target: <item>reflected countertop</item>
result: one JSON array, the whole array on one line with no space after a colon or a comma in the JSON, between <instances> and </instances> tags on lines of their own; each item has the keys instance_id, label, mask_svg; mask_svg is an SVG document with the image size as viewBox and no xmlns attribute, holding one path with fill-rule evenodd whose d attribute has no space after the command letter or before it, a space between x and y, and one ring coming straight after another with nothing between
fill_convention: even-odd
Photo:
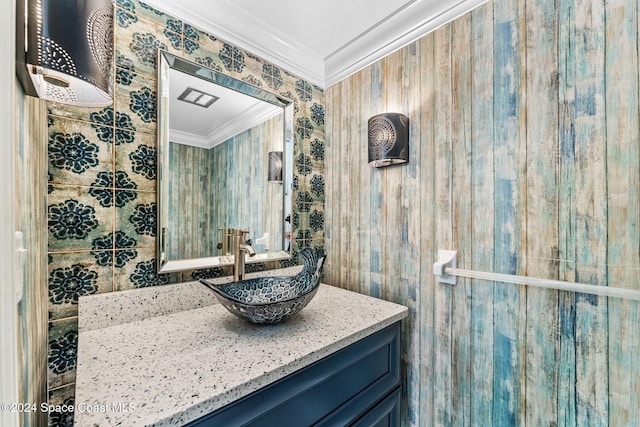
<instances>
[{"instance_id":1,"label":"reflected countertop","mask_svg":"<svg viewBox=\"0 0 640 427\"><path fill-rule=\"evenodd\" d=\"M253 325L227 312L204 286L191 282L181 284L114 293L123 295L96 295L80 301L80 325L76 385L75 426L160 426L179 425L196 419L257 390L400 320L409 314L406 307L321 283L317 294L307 307L288 321L274 325ZM126 314L124 322L118 320L118 314L130 310L138 311L136 315ZM295 274L295 268L284 273L270 272L276 275ZM182 309L166 309L168 301Z\"/></svg>"}]
</instances>

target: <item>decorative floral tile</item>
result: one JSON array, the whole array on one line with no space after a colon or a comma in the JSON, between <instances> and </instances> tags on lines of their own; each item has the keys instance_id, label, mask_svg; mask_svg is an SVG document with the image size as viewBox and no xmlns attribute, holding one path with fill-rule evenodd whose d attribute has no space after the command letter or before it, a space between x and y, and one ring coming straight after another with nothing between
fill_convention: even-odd
<instances>
[{"instance_id":1,"label":"decorative floral tile","mask_svg":"<svg viewBox=\"0 0 640 427\"><path fill-rule=\"evenodd\" d=\"M300 177L299 185L306 191L311 195L311 203L320 202L324 201L325 197L325 181L323 175L314 171L309 174L305 176Z\"/></svg>"},{"instance_id":2,"label":"decorative floral tile","mask_svg":"<svg viewBox=\"0 0 640 427\"><path fill-rule=\"evenodd\" d=\"M82 185L90 185L100 172L111 171L113 166L113 134L103 134L97 133L90 123L73 120L59 118L49 127L48 146L48 170L51 175L51 182L59 184Z\"/></svg>"},{"instance_id":3,"label":"decorative floral tile","mask_svg":"<svg viewBox=\"0 0 640 427\"><path fill-rule=\"evenodd\" d=\"M108 242L103 241L109 239L111 247L107 251L97 250L89 252L57 253L50 253L48 269L48 282L49 316L50 320L56 320L77 315L79 297L113 291L113 283L112 256L113 236L103 236L94 240L94 247L109 246Z\"/></svg>"},{"instance_id":4,"label":"decorative floral tile","mask_svg":"<svg viewBox=\"0 0 640 427\"><path fill-rule=\"evenodd\" d=\"M156 196L156 192L146 192L130 191L133 195L129 201L122 206L117 208L117 230L136 242L133 247L140 248L155 248L156 244L157 213Z\"/></svg>"},{"instance_id":5,"label":"decorative floral tile","mask_svg":"<svg viewBox=\"0 0 640 427\"><path fill-rule=\"evenodd\" d=\"M116 153L116 173L122 174L130 181L136 185L133 187L126 187L144 191L155 191L157 183L156 181L157 165L156 135L141 133L135 133L133 139L132 143L118 145L115 147Z\"/></svg>"},{"instance_id":6,"label":"decorative floral tile","mask_svg":"<svg viewBox=\"0 0 640 427\"><path fill-rule=\"evenodd\" d=\"M301 102L305 102L313 100L314 90L313 86L305 80L300 79L295 82L295 92L297 93L298 97Z\"/></svg>"},{"instance_id":7,"label":"decorative floral tile","mask_svg":"<svg viewBox=\"0 0 640 427\"><path fill-rule=\"evenodd\" d=\"M152 134L156 134L157 108L156 83L154 80L147 80L141 79L128 85L117 84L116 89L117 97L115 103L116 114L122 117L128 117L131 128L141 132ZM137 82L144 81L143 85Z\"/></svg>"},{"instance_id":8,"label":"decorative floral tile","mask_svg":"<svg viewBox=\"0 0 640 427\"><path fill-rule=\"evenodd\" d=\"M166 25L168 20L177 20L170 15L169 15L155 8L144 2L136 0L117 0L117 4L124 3L131 3L129 10L130 13L135 13L139 19L144 20L149 20L163 26Z\"/></svg>"},{"instance_id":9,"label":"decorative floral tile","mask_svg":"<svg viewBox=\"0 0 640 427\"><path fill-rule=\"evenodd\" d=\"M178 275L174 273L168 274L157 274L156 252L155 248L137 249L137 257L121 267L115 269L114 282L114 286L116 291L174 283L178 281Z\"/></svg>"},{"instance_id":10,"label":"decorative floral tile","mask_svg":"<svg viewBox=\"0 0 640 427\"><path fill-rule=\"evenodd\" d=\"M50 101L47 101L47 106L49 113L49 123L53 122L54 123L61 118L67 118L86 122L91 121L90 116L94 113L99 113L104 109L101 107L84 107L80 108L73 106L58 103Z\"/></svg>"},{"instance_id":11,"label":"decorative floral tile","mask_svg":"<svg viewBox=\"0 0 640 427\"><path fill-rule=\"evenodd\" d=\"M318 133L324 134L325 118L325 112L324 105L323 105L314 101L310 108L310 117L315 127L315 132Z\"/></svg>"},{"instance_id":12,"label":"decorative floral tile","mask_svg":"<svg viewBox=\"0 0 640 427\"><path fill-rule=\"evenodd\" d=\"M75 403L75 384L71 384L69 385L54 389L49 391L48 400L49 405L62 408L71 408ZM59 411L53 411L49 413L48 426L51 427L73 427L74 423L74 411L68 411L63 412Z\"/></svg>"},{"instance_id":13,"label":"decorative floral tile","mask_svg":"<svg viewBox=\"0 0 640 427\"><path fill-rule=\"evenodd\" d=\"M55 388L75 382L77 357L78 333L77 318L71 318L59 321L49 322L48 347L48 352L47 363L48 369L47 376L49 389Z\"/></svg>"},{"instance_id":14,"label":"decorative floral tile","mask_svg":"<svg viewBox=\"0 0 640 427\"><path fill-rule=\"evenodd\" d=\"M224 70L224 61L219 57L219 53L225 43L218 39L192 27L186 27L193 30L192 37L184 36L183 43L183 53L184 57L190 60L201 64L218 71Z\"/></svg>"},{"instance_id":15,"label":"decorative floral tile","mask_svg":"<svg viewBox=\"0 0 640 427\"><path fill-rule=\"evenodd\" d=\"M105 206L104 194L96 193L96 187L66 187L54 185L53 190L48 196L48 216L47 220L48 232L48 247L50 252L76 250L90 250L95 239L112 232L114 228L114 210L109 206Z\"/></svg>"},{"instance_id":16,"label":"decorative floral tile","mask_svg":"<svg viewBox=\"0 0 640 427\"><path fill-rule=\"evenodd\" d=\"M116 15L115 36L115 56L122 68L123 61L129 61L138 76L142 75L146 77L156 78L157 49L162 49L175 54L181 54L181 46L175 47L172 42L174 42L176 32L166 25L154 23L150 21L139 19L133 14L135 22L129 21L124 25Z\"/></svg>"}]
</instances>

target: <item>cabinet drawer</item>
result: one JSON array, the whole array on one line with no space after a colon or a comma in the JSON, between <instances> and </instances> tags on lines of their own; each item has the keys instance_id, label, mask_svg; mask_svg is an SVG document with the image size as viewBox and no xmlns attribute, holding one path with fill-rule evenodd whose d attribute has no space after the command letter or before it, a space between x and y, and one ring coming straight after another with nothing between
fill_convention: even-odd
<instances>
[{"instance_id":1,"label":"cabinet drawer","mask_svg":"<svg viewBox=\"0 0 640 427\"><path fill-rule=\"evenodd\" d=\"M351 427L400 427L400 409L401 389L399 386L389 395L368 412L361 418L351 425Z\"/></svg>"},{"instance_id":2,"label":"cabinet drawer","mask_svg":"<svg viewBox=\"0 0 640 427\"><path fill-rule=\"evenodd\" d=\"M348 425L359 419L400 384L400 323L398 322L292 374L210 414L189 424L189 426L311 426Z\"/></svg>"}]
</instances>

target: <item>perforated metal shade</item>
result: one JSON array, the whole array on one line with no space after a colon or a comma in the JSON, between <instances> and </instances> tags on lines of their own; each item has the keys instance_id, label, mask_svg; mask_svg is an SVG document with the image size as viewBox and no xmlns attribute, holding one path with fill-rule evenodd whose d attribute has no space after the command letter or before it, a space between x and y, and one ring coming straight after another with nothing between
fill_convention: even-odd
<instances>
[{"instance_id":1,"label":"perforated metal shade","mask_svg":"<svg viewBox=\"0 0 640 427\"><path fill-rule=\"evenodd\" d=\"M409 162L409 120L407 116L399 113L385 113L371 117L368 121L368 165L374 167L381 167L401 164Z\"/></svg>"},{"instance_id":2,"label":"perforated metal shade","mask_svg":"<svg viewBox=\"0 0 640 427\"><path fill-rule=\"evenodd\" d=\"M23 37L18 36L18 68L18 74L26 93L44 99L72 105L97 107L110 105L113 100L112 94L113 90L113 6L111 0L18 0L18 31L24 31Z\"/></svg>"}]
</instances>

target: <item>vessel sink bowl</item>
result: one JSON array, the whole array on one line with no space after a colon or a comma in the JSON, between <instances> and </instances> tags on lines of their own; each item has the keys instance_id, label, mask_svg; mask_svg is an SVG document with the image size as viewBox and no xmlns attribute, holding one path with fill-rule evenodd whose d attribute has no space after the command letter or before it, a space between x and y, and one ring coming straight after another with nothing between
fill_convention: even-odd
<instances>
[{"instance_id":1,"label":"vessel sink bowl","mask_svg":"<svg viewBox=\"0 0 640 427\"><path fill-rule=\"evenodd\" d=\"M279 277L273 276L250 279L219 285L212 284L205 279L199 281L212 290L219 301L227 310L237 316L256 324L273 324L286 320L300 311L310 302L315 295L319 286L323 266L327 253L322 249L315 249L305 248L299 254L304 260L304 267L297 275Z\"/></svg>"}]
</instances>

